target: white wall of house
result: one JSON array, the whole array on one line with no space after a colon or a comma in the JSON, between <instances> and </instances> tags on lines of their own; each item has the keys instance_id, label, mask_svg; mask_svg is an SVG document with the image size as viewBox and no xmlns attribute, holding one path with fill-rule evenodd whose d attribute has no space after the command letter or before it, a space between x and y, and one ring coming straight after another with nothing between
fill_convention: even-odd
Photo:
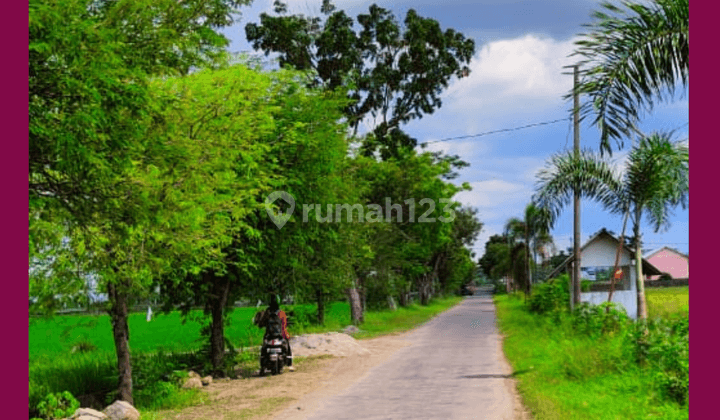
<instances>
[{"instance_id":1,"label":"white wall of house","mask_svg":"<svg viewBox=\"0 0 720 420\"><path fill-rule=\"evenodd\" d=\"M614 265L617 251L617 242L605 236L600 236L591 243L586 246L581 255L581 267L610 266ZM632 254L624 248L621 251L620 261L619 266L630 266L630 283L631 289L624 291L614 291L612 301L624 307L628 316L633 319L637 319L637 311L636 272ZM581 302L587 302L591 304L598 305L608 300L608 292L583 292L581 295Z\"/></svg>"},{"instance_id":2,"label":"white wall of house","mask_svg":"<svg viewBox=\"0 0 720 420\"><path fill-rule=\"evenodd\" d=\"M606 236L599 236L582 251L581 260L581 267L608 266L614 265L617 249L617 242L612 240ZM625 248L621 249L620 266L630 265L633 259L631 254Z\"/></svg>"},{"instance_id":3,"label":"white wall of house","mask_svg":"<svg viewBox=\"0 0 720 420\"><path fill-rule=\"evenodd\" d=\"M613 294L612 302L621 305L625 310L628 316L633 319L637 319L637 294L635 289L633 286L633 290L623 291L615 291ZM608 292L583 292L581 295L581 302L587 302L594 305L598 305L608 300Z\"/></svg>"}]
</instances>

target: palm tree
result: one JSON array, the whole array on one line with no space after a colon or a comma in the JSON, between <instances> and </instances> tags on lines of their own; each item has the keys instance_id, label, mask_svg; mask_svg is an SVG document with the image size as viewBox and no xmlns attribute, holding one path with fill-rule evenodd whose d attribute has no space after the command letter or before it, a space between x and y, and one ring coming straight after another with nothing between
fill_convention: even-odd
<instances>
[{"instance_id":1,"label":"palm tree","mask_svg":"<svg viewBox=\"0 0 720 420\"><path fill-rule=\"evenodd\" d=\"M670 133L660 133L641 138L638 145L629 154L625 171L621 174L614 170L610 163L600 156L585 152L576 156L573 152L554 156L538 175L538 185L534 200L549 212L553 224L563 207L571 202L575 187L581 192L581 196L599 201L608 210L617 214L629 213L632 218L635 241L635 262L637 273L638 315L639 319L647 319L642 270L641 221L645 214L656 232L670 227L669 219L673 208L680 204L685 209L689 191L689 153L686 145L671 141Z\"/></svg>"},{"instance_id":2,"label":"palm tree","mask_svg":"<svg viewBox=\"0 0 720 420\"><path fill-rule=\"evenodd\" d=\"M522 255L524 259L524 268L523 283L525 287L525 293L529 295L531 291L533 278L532 273L533 269L533 265L536 261L536 252L541 243L546 244L548 240L550 216L547 209L537 207L533 202L526 206L523 219L512 218L507 221L505 227L505 232L513 246L513 256L518 256ZM533 256L533 264L531 264L530 259L531 253ZM518 249L518 245L522 245L522 249ZM522 238L522 242L518 240Z\"/></svg>"},{"instance_id":3,"label":"palm tree","mask_svg":"<svg viewBox=\"0 0 720 420\"><path fill-rule=\"evenodd\" d=\"M639 117L638 110L652 110L654 99L664 100L671 97L678 82L687 88L689 73L689 0L653 0L648 4L623 1L621 6L610 3L603 3L604 11L596 11L593 15L595 22L583 26L589 28L589 33L580 34L583 38L576 42L577 48L573 55L582 57L576 64L580 68L581 83L575 88L580 95L585 94L590 98L581 105L581 115L596 114L593 122L601 131L600 151L611 153L610 141L612 137L622 148L622 138L634 131ZM566 96L571 97L574 91Z\"/></svg>"}]
</instances>

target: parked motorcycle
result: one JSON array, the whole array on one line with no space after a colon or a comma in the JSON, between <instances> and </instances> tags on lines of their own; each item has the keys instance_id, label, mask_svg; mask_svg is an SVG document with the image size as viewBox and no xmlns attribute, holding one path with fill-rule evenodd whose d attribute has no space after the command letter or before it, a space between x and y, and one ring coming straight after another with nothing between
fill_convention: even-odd
<instances>
[{"instance_id":1,"label":"parked motorcycle","mask_svg":"<svg viewBox=\"0 0 720 420\"><path fill-rule=\"evenodd\" d=\"M261 349L260 364L260 375L264 376L268 370L274 375L282 373L284 366L286 365L288 356L285 349L282 338L274 337L265 337L263 341L263 345Z\"/></svg>"}]
</instances>

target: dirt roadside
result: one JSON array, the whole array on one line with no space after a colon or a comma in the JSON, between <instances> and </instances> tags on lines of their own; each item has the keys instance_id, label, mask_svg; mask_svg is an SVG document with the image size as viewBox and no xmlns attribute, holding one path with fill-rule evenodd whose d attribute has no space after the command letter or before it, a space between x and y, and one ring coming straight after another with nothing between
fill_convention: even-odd
<instances>
[{"instance_id":1,"label":"dirt roadside","mask_svg":"<svg viewBox=\"0 0 720 420\"><path fill-rule=\"evenodd\" d=\"M384 362L398 350L411 344L405 337L409 334L403 333L358 341L362 346L369 350L369 354L340 357L322 356L309 358L298 363L296 372L285 371L282 375L232 380L219 380L202 389L209 394L209 403L179 410L159 412L154 419L201 420L219 420L242 419L264 420L277 417L284 419L304 419L317 409L322 400L337 394L365 376L371 368Z\"/></svg>"}]
</instances>

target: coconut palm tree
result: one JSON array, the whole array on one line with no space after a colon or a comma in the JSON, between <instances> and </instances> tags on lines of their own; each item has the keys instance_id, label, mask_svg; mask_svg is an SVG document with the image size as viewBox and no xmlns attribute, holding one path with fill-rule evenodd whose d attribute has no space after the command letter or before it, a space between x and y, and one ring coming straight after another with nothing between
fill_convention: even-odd
<instances>
[{"instance_id":1,"label":"coconut palm tree","mask_svg":"<svg viewBox=\"0 0 720 420\"><path fill-rule=\"evenodd\" d=\"M678 82L687 88L689 73L689 0L654 0L640 3L624 1L619 5L603 2L603 10L593 13L594 23L583 25L590 30L582 34L574 54L581 57L578 63L581 80L576 88L579 94L588 96L580 110L583 116L595 114L594 123L601 131L600 151L611 153L610 138L614 139L622 148L622 138L633 132L641 111L651 111L655 99L664 100L671 97ZM573 96L573 91L567 97Z\"/></svg>"},{"instance_id":2,"label":"coconut palm tree","mask_svg":"<svg viewBox=\"0 0 720 420\"><path fill-rule=\"evenodd\" d=\"M614 169L608 160L589 152L584 152L576 155L572 152L553 156L545 167L539 172L537 189L534 199L538 206L548 210L553 225L563 207L571 203L575 187L581 192L581 196L599 201L608 210L617 214L629 213L632 219L635 242L635 262L637 273L638 315L639 319L646 319L647 315L642 272L641 219L646 216L656 232L669 228L672 209L680 204L685 209L689 191L689 148L681 142L672 142L670 133L658 133L641 137L638 145L631 150L628 156L626 169L621 173Z\"/></svg>"}]
</instances>

